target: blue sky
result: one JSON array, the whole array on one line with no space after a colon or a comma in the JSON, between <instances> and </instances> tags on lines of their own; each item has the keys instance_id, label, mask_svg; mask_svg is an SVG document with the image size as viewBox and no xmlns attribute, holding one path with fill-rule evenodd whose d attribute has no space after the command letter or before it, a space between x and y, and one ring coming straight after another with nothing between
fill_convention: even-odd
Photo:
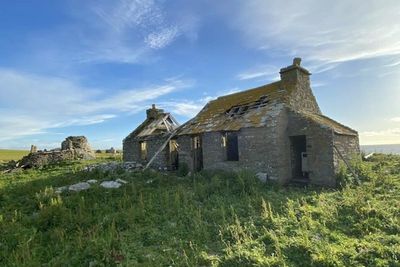
<instances>
[{"instance_id":1,"label":"blue sky","mask_svg":"<svg viewBox=\"0 0 400 267\"><path fill-rule=\"evenodd\" d=\"M68 135L86 135L94 148L121 147L122 139L145 119L145 110L153 103L171 112L182 123L196 114L206 102L220 95L247 89L269 83L279 78L279 69L290 64L295 56L303 57L302 65L312 72L312 87L321 108L325 114L359 131L362 144L400 143L400 2L396 0L376 1L369 0L335 1L282 1L254 0L208 1L167 0L60 1L0 1L0 148L29 148L32 143L44 148L58 147L61 141Z\"/></svg>"}]
</instances>

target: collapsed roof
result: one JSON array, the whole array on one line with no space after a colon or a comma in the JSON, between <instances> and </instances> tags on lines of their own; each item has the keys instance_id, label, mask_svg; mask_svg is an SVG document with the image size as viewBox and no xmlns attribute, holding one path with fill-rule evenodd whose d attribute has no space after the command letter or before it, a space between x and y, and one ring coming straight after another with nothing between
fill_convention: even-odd
<instances>
[{"instance_id":1,"label":"collapsed roof","mask_svg":"<svg viewBox=\"0 0 400 267\"><path fill-rule=\"evenodd\" d=\"M161 109L156 109L154 104L153 107L147 110L147 116L146 120L133 131L129 134L127 138L134 137L140 138L144 138L150 136L162 134L169 133L175 130L180 125L177 121L170 113L166 113Z\"/></svg>"}]
</instances>

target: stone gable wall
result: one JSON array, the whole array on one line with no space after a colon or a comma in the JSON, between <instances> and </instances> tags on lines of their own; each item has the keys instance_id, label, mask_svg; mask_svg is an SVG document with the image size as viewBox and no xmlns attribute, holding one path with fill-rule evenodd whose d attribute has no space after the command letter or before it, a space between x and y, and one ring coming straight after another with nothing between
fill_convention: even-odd
<instances>
[{"instance_id":1,"label":"stone gable wall","mask_svg":"<svg viewBox=\"0 0 400 267\"><path fill-rule=\"evenodd\" d=\"M360 158L360 153L359 140L358 136L343 135L335 134L334 137L334 143L336 147L347 162L351 162L354 159ZM336 150L334 152L334 160L335 172L337 173L339 171L340 163L344 161L343 160L340 156Z\"/></svg>"},{"instance_id":2,"label":"stone gable wall","mask_svg":"<svg viewBox=\"0 0 400 267\"><path fill-rule=\"evenodd\" d=\"M333 131L331 129L300 116L299 114L293 112L289 112L288 136L306 135L306 151L308 154L308 162L310 170L310 182L314 184L329 186L336 186L336 181L333 160Z\"/></svg>"},{"instance_id":3,"label":"stone gable wall","mask_svg":"<svg viewBox=\"0 0 400 267\"><path fill-rule=\"evenodd\" d=\"M148 162L155 154L164 143L169 136L159 135L158 136L154 136L144 139L129 138L124 140L123 145L123 161L132 161L143 164L141 165L145 166ZM156 169L160 169L164 170L166 168L170 169L169 162L169 146L167 145L156 157L152 163L151 167ZM140 141L146 141L147 147L147 160L142 160L140 153Z\"/></svg>"},{"instance_id":4,"label":"stone gable wall","mask_svg":"<svg viewBox=\"0 0 400 267\"><path fill-rule=\"evenodd\" d=\"M310 112L318 114L322 114L315 97L312 91L310 84L310 74L307 73L302 69L294 67L287 71L281 72L281 85L283 89L292 93L285 95L285 101L289 107L296 111L301 112L301 111Z\"/></svg>"}]
</instances>

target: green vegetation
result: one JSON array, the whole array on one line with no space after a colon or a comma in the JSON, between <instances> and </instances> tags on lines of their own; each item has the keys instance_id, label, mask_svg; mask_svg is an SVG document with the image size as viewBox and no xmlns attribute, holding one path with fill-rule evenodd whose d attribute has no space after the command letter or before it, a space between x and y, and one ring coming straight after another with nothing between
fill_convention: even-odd
<instances>
[{"instance_id":1,"label":"green vegetation","mask_svg":"<svg viewBox=\"0 0 400 267\"><path fill-rule=\"evenodd\" d=\"M0 149L0 163L3 162L5 162L13 160L17 160L21 159L24 156L30 153L28 152L30 151L22 150L12 150Z\"/></svg>"},{"instance_id":2,"label":"green vegetation","mask_svg":"<svg viewBox=\"0 0 400 267\"><path fill-rule=\"evenodd\" d=\"M103 150L101 153L97 153L95 154L97 159L101 159L114 160L122 160L122 153L113 154L109 153L107 153Z\"/></svg>"},{"instance_id":3,"label":"green vegetation","mask_svg":"<svg viewBox=\"0 0 400 267\"><path fill-rule=\"evenodd\" d=\"M252 174L244 172L237 174L217 172L204 172L188 177L182 177L149 171L134 173L126 173L119 169L116 173L95 171L87 173L80 170L89 162L77 162L48 167L41 170L31 170L0 176L0 266L223 266L400 266L400 157L377 155L368 162L354 163L359 181L343 170L341 175L342 189L337 189L282 187L271 184L261 184ZM91 179L105 180L118 178L130 182L119 189L105 189L98 186L78 193L69 192L58 195L53 191L57 187Z\"/></svg>"}]
</instances>

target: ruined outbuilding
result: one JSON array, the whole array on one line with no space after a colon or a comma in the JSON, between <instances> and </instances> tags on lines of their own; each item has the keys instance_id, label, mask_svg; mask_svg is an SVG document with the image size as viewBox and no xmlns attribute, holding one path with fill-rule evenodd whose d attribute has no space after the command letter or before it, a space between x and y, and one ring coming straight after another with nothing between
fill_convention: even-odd
<instances>
[{"instance_id":1,"label":"ruined outbuilding","mask_svg":"<svg viewBox=\"0 0 400 267\"><path fill-rule=\"evenodd\" d=\"M150 160L153 155L158 154L153 163L153 167L158 168L172 170L177 168L178 160L177 144L172 139L167 146L162 148L163 145L170 136L179 126L179 124L173 116L169 113L167 113L153 105L152 108L148 109L146 113L146 120L124 139L123 144L123 157L124 161L133 161L145 164Z\"/></svg>"},{"instance_id":2,"label":"ruined outbuilding","mask_svg":"<svg viewBox=\"0 0 400 267\"><path fill-rule=\"evenodd\" d=\"M84 136L70 136L65 139L61 144L61 149L56 149L49 151L44 150L44 151L37 150L36 146L32 146L30 154L22 158L18 165L25 168L37 167L41 167L46 165L64 161L72 160L85 159L83 160L95 159L95 155L90 146L86 137Z\"/></svg>"},{"instance_id":3,"label":"ruined outbuilding","mask_svg":"<svg viewBox=\"0 0 400 267\"><path fill-rule=\"evenodd\" d=\"M136 161L146 164L153 158L155 168L173 169L180 165L187 165L192 172L204 169L219 169L232 170L251 169L264 179L287 183L292 181L331 186L336 184L336 174L342 161L346 162L359 154L359 139L356 131L323 115L312 92L310 84L310 72L301 66L301 59L295 58L292 65L281 69L279 81L252 89L220 97L210 102L191 120L179 127L171 115L154 107L147 111L147 120L123 141L124 161Z\"/></svg>"}]
</instances>

